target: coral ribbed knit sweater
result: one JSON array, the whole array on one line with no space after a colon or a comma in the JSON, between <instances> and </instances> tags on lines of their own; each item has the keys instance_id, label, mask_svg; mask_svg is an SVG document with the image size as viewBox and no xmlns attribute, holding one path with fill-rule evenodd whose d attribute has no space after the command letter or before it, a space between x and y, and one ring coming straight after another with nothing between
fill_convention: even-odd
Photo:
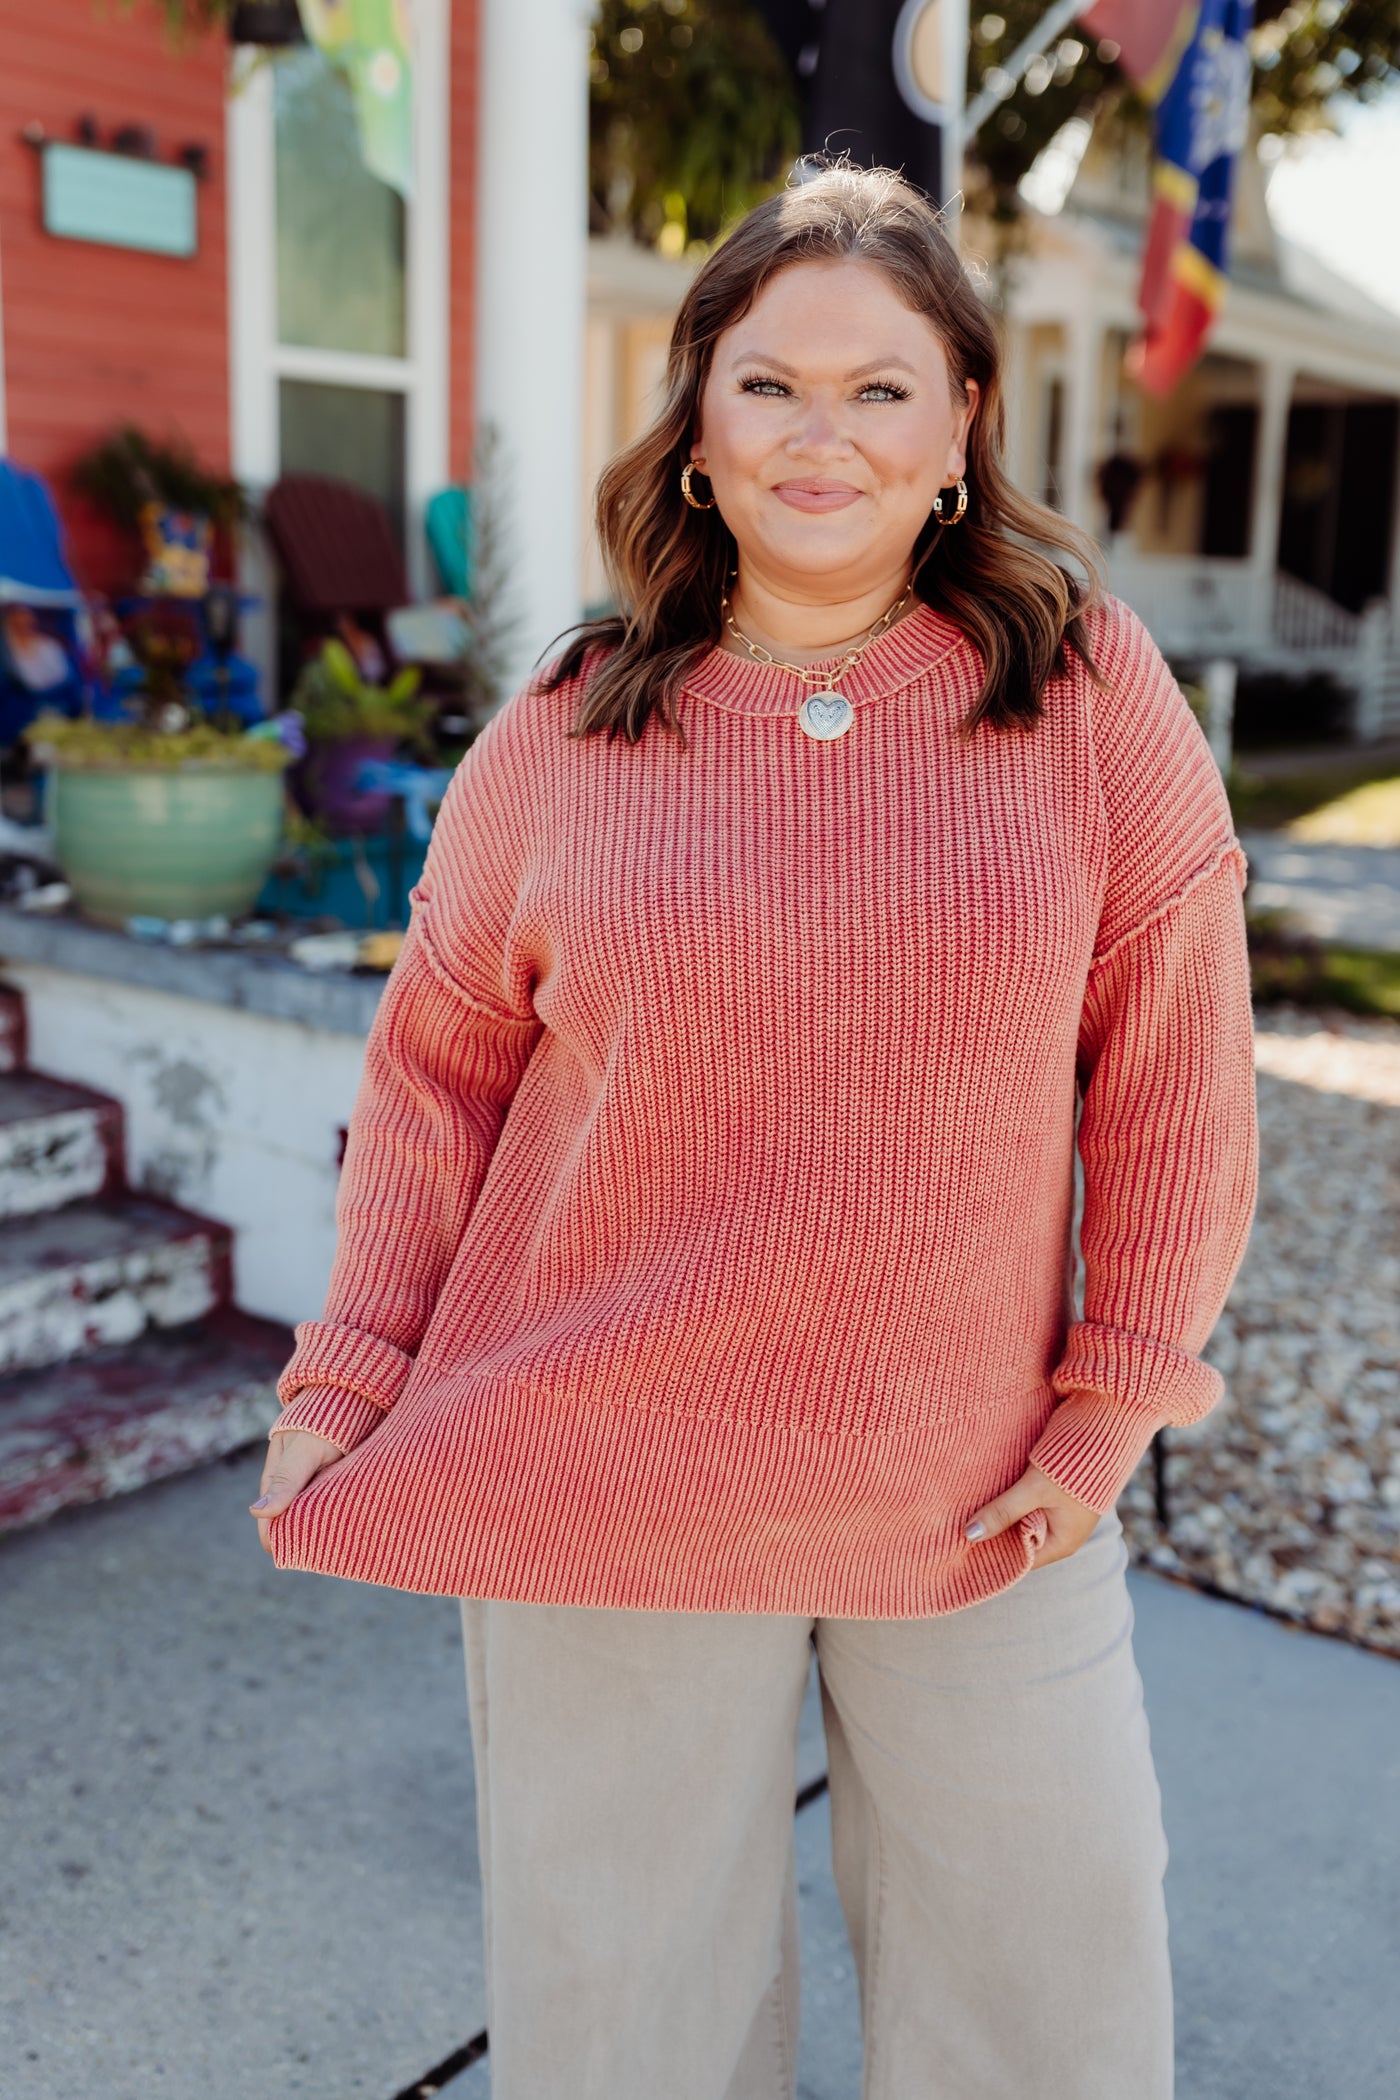
<instances>
[{"instance_id":1,"label":"coral ribbed knit sweater","mask_svg":"<svg viewBox=\"0 0 1400 2100\"><path fill-rule=\"evenodd\" d=\"M715 649L692 679L680 710L686 745L651 724L640 744L566 738L579 690L524 690L493 719L452 779L368 1046L338 1197L339 1244L323 1318L299 1326L277 1427L309 1427L347 1450L269 1528L277 1564L430 1592L602 1606L892 1617L942 1614L1009 1587L1029 1569L1043 1516L969 1546L962 1523L1033 1461L1074 1497L1107 1511L1162 1424L1194 1422L1219 1399L1221 1379L1198 1359L1243 1252L1255 1197L1256 1141L1240 854L1218 772L1185 701L1137 618L1113 600L1090 624L1103 690L1072 656L1034 732L953 733L980 683L974 651L944 617L922 606L873 644L843 683L857 716L844 739L820 744L800 732L793 676ZM1068 1262L1078 1090L1086 1296L1075 1318Z\"/></svg>"}]
</instances>

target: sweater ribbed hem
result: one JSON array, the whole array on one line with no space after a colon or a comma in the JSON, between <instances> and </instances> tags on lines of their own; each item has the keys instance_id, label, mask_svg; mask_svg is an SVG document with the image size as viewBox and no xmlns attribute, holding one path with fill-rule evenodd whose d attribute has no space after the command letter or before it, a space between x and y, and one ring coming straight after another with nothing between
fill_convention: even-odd
<instances>
[{"instance_id":1,"label":"sweater ribbed hem","mask_svg":"<svg viewBox=\"0 0 1400 2100\"><path fill-rule=\"evenodd\" d=\"M1009 1587L1030 1570L1044 1523L1034 1511L994 1538L969 1544L961 1528L975 1510L1018 1479L1054 1404L1048 1387L891 1435L822 1434L569 1400L556 1394L496 1391L475 1399L448 1381L402 1403L347 1457L324 1470L268 1528L273 1557L280 1566L432 1594L622 1609L755 1612L884 1619L936 1616L972 1605Z\"/></svg>"}]
</instances>

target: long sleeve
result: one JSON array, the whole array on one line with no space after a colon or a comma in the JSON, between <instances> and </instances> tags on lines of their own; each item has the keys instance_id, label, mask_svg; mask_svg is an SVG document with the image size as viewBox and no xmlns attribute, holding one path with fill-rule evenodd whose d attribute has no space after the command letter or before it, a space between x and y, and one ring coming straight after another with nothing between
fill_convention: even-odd
<instances>
[{"instance_id":1,"label":"long sleeve","mask_svg":"<svg viewBox=\"0 0 1400 2100\"><path fill-rule=\"evenodd\" d=\"M296 1348L277 1384L283 1407L273 1430L308 1429L348 1450L368 1435L402 1390L484 1179L506 1114L541 1030L530 1006L528 975L508 958L508 933L516 900L511 845L513 798L498 777L499 715L476 741L448 787L434 830L401 954L387 981L367 1043L363 1074L351 1116L336 1206L337 1248L322 1317L296 1326Z\"/></svg>"},{"instance_id":2,"label":"long sleeve","mask_svg":"<svg viewBox=\"0 0 1400 2100\"><path fill-rule=\"evenodd\" d=\"M1199 1356L1221 1312L1247 1243L1257 1188L1257 1150L1249 973L1241 893L1246 869L1217 770L1184 699L1140 624L1120 610L1098 659L1111 689L1097 736L1111 859L1100 934L1086 992L1078 1047L1082 1101L1078 1141L1085 1179L1081 1240L1085 1279L1083 1318L1072 1326L1051 1383L1062 1397L1029 1458L1069 1493L1101 1511L1112 1507L1161 1425L1194 1423L1220 1401L1224 1382Z\"/></svg>"}]
</instances>

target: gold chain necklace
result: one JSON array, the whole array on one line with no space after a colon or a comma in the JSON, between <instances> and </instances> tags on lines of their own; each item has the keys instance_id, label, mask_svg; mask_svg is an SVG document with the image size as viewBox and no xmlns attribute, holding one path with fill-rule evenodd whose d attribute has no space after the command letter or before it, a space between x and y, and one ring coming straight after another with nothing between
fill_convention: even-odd
<instances>
[{"instance_id":1,"label":"gold chain necklace","mask_svg":"<svg viewBox=\"0 0 1400 2100\"><path fill-rule=\"evenodd\" d=\"M798 711L798 724L809 737L819 741L832 741L846 734L854 722L854 709L848 698L836 688L836 680L849 671L875 639L885 632L907 603L915 584L912 575L901 596L874 624L865 635L834 667L824 671L783 661L746 636L734 621L727 590L722 593L721 608L725 624L754 660L789 672L817 689L807 695Z\"/></svg>"}]
</instances>

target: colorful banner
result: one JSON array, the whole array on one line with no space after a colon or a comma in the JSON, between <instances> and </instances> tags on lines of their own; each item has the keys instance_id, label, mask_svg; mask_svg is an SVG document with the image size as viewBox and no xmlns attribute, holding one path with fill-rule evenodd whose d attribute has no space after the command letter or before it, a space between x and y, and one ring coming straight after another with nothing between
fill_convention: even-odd
<instances>
[{"instance_id":1,"label":"colorful banner","mask_svg":"<svg viewBox=\"0 0 1400 2100\"><path fill-rule=\"evenodd\" d=\"M367 168L404 197L413 196L413 114L410 0L297 0L307 39L347 76L354 96L362 157Z\"/></svg>"},{"instance_id":2,"label":"colorful banner","mask_svg":"<svg viewBox=\"0 0 1400 2100\"><path fill-rule=\"evenodd\" d=\"M1143 316L1143 334L1129 352L1128 371L1142 387L1158 397L1168 395L1201 355L1227 288L1228 241L1235 161L1247 139L1251 73L1247 39L1252 22L1253 0L1200 0L1193 36L1158 106L1153 195L1138 303Z\"/></svg>"},{"instance_id":3,"label":"colorful banner","mask_svg":"<svg viewBox=\"0 0 1400 2100\"><path fill-rule=\"evenodd\" d=\"M1079 24L1098 41L1110 41L1118 46L1118 64L1149 101L1158 102L1169 86L1194 31L1199 10L1193 0L1098 0L1078 13Z\"/></svg>"}]
</instances>

